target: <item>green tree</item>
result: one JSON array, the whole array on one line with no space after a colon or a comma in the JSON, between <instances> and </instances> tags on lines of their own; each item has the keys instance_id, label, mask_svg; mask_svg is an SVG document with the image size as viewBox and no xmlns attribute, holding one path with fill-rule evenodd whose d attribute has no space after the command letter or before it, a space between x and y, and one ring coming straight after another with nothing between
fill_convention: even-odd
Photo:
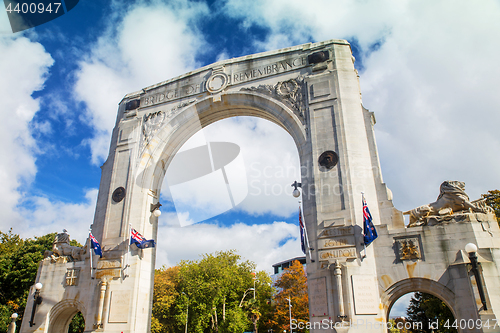
<instances>
[{"instance_id":1,"label":"green tree","mask_svg":"<svg viewBox=\"0 0 500 333\"><path fill-rule=\"evenodd\" d=\"M275 287L279 288L279 292L275 295L275 307L273 317L268 319L269 325L274 331L281 332L284 330L290 331L290 324L289 303L288 299L290 299L292 307L291 312L292 319L296 319L297 323L301 322L305 323L309 321L309 310L307 284L307 278L305 274L303 265L298 261L294 261L285 271L275 283Z\"/></svg>"},{"instance_id":2,"label":"green tree","mask_svg":"<svg viewBox=\"0 0 500 333\"><path fill-rule=\"evenodd\" d=\"M176 305L176 301L179 301L180 292L179 291L179 266L167 268L165 267L155 270L153 299L152 322L151 332L154 333L170 332L181 331L180 327L182 323L178 320L171 320L179 314Z\"/></svg>"},{"instance_id":3,"label":"green tree","mask_svg":"<svg viewBox=\"0 0 500 333\"><path fill-rule=\"evenodd\" d=\"M81 312L78 312L72 319L72 320L69 326L68 333L83 333L85 328L85 321L83 316Z\"/></svg>"},{"instance_id":4,"label":"green tree","mask_svg":"<svg viewBox=\"0 0 500 333\"><path fill-rule=\"evenodd\" d=\"M22 239L18 234L13 234L12 229L5 233L0 230L0 333L5 333L11 320L10 315L15 312L19 315L17 322L18 331L22 322L27 299L29 295L29 288L34 284L39 264L43 258L45 250L51 250L56 232L32 239ZM82 246L75 241L71 241L71 245ZM78 328L77 317L73 326Z\"/></svg>"},{"instance_id":5,"label":"green tree","mask_svg":"<svg viewBox=\"0 0 500 333\"><path fill-rule=\"evenodd\" d=\"M255 300L252 291L247 291L254 286L253 272L255 267L254 263L240 260L240 256L233 251L225 251L203 255L203 259L196 261L182 261L178 267L164 268L155 272L155 278L152 326L152 333L177 332L183 332L188 318L188 332L242 332L255 326L260 327L259 319L262 312L269 308L268 301L271 296L270 277L264 272L258 272L255 279ZM246 292L246 297L242 299Z\"/></svg>"},{"instance_id":6,"label":"green tree","mask_svg":"<svg viewBox=\"0 0 500 333\"><path fill-rule=\"evenodd\" d=\"M493 208L498 222L500 226L500 190L491 190L486 194L482 194L482 198L486 199L486 204L487 204Z\"/></svg>"},{"instance_id":7,"label":"green tree","mask_svg":"<svg viewBox=\"0 0 500 333\"><path fill-rule=\"evenodd\" d=\"M454 321L454 317L451 311L442 300L432 295L420 292L415 292L411 299L407 311L408 321L415 323L422 323L422 329L415 329L415 325L410 332L419 333L443 333L458 332L454 327L445 327L445 324L452 325ZM438 329L433 329L430 324L437 322L438 322Z\"/></svg>"},{"instance_id":8,"label":"green tree","mask_svg":"<svg viewBox=\"0 0 500 333\"><path fill-rule=\"evenodd\" d=\"M10 229L8 233L0 232L0 318L0 332L6 332L10 320L10 316L13 312L17 312L19 316L17 322L19 328L22 321L30 286L34 284L39 263L43 258L44 251L52 248L55 233L50 234L32 239L23 240L19 235L13 233Z\"/></svg>"},{"instance_id":9,"label":"green tree","mask_svg":"<svg viewBox=\"0 0 500 333\"><path fill-rule=\"evenodd\" d=\"M408 321L404 318L398 318L394 319L389 319L389 327L388 332L391 333L411 333L406 327L405 329L405 325L407 322Z\"/></svg>"}]
</instances>

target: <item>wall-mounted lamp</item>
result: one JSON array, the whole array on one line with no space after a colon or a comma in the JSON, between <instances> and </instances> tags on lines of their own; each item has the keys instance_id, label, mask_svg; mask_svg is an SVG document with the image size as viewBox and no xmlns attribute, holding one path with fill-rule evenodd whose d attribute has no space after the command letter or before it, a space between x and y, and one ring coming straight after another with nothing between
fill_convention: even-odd
<instances>
[{"instance_id":1,"label":"wall-mounted lamp","mask_svg":"<svg viewBox=\"0 0 500 333\"><path fill-rule=\"evenodd\" d=\"M39 282L35 284L34 302L32 310L31 318L29 323L31 327L35 325L34 319L36 311L36 307L40 304L42 303L42 298L40 295L40 290L42 289L43 285Z\"/></svg>"},{"instance_id":2,"label":"wall-mounted lamp","mask_svg":"<svg viewBox=\"0 0 500 333\"><path fill-rule=\"evenodd\" d=\"M292 195L296 198L300 196L300 190L299 192L298 187L301 187L302 184L297 182L296 180L291 186L295 188L294 189L292 193Z\"/></svg>"},{"instance_id":3,"label":"wall-mounted lamp","mask_svg":"<svg viewBox=\"0 0 500 333\"><path fill-rule=\"evenodd\" d=\"M161 212L159 208L162 206L160 202L159 202L155 204L151 204L151 212L155 217L159 217L161 214Z\"/></svg>"},{"instance_id":4,"label":"wall-mounted lamp","mask_svg":"<svg viewBox=\"0 0 500 333\"><path fill-rule=\"evenodd\" d=\"M487 306L484 292L479 270L478 258L476 254L477 250L477 246L473 243L469 243L465 245L465 250L469 255L470 262L472 267L471 269L475 277L476 282L480 298L483 305L483 309L487 311Z\"/></svg>"}]
</instances>

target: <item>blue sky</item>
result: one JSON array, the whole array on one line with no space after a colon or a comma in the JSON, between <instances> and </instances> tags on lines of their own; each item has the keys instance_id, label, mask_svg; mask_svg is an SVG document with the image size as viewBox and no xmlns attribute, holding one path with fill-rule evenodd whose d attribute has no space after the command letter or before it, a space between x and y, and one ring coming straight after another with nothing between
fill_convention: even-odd
<instances>
[{"instance_id":1,"label":"blue sky","mask_svg":"<svg viewBox=\"0 0 500 333\"><path fill-rule=\"evenodd\" d=\"M434 201L443 180L465 180L467 192L473 200L489 190L500 188L500 138L498 134L500 95L500 69L498 65L500 20L499 1L470 2L466 1L312 1L306 4L297 0L152 1L82 1L71 11L57 19L32 29L12 34L5 11L0 11L0 95L1 99L0 146L0 231L10 229L27 238L67 228L74 239L84 243L88 226L92 223L100 177L100 166L105 161L118 104L124 95L219 60L311 42L346 38L352 45L359 73L364 106L374 112L377 120L375 127L384 180L393 191L395 208L406 210ZM301 254L297 226L297 201L284 191L299 175L293 172L279 173L290 166L298 167L297 151L289 135L272 123L254 118L236 118L212 124L190 142L226 140L239 143L250 171L249 180L257 184L275 186L275 193L251 195L235 209L202 224L181 228L169 200L168 185L162 188L163 215L160 219L157 266L174 264L183 259L198 259L198 254L236 247L241 255L269 271L272 264ZM257 176L257 171L267 168L269 177Z\"/></svg>"}]
</instances>

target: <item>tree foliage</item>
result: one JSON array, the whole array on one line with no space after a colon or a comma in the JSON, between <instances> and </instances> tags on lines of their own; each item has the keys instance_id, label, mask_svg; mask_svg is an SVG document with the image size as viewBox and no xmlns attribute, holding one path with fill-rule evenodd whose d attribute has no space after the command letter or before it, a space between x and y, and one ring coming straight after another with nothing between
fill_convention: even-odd
<instances>
[{"instance_id":1,"label":"tree foliage","mask_svg":"<svg viewBox=\"0 0 500 333\"><path fill-rule=\"evenodd\" d=\"M451 326L454 321L454 317L451 311L442 300L432 295L420 292L415 292L411 299L407 311L408 321L415 323L422 323L421 329L415 329L415 325L410 332L419 333L444 333L457 332L456 328L450 327L445 327L446 322L448 321L448 325ZM437 321L437 329L430 326Z\"/></svg>"},{"instance_id":2,"label":"tree foliage","mask_svg":"<svg viewBox=\"0 0 500 333\"><path fill-rule=\"evenodd\" d=\"M248 261L240 261L240 257L233 250L204 255L202 259L197 261L182 261L178 267L163 268L155 272L155 283L154 287L152 329L152 333L177 332L184 332L187 318L188 331L200 333L207 332L242 332L247 329L251 329L255 323L258 328L260 315L268 306L267 301L271 296L270 277L264 272L257 272L255 280L255 301L253 297L253 291L247 290L254 287L253 273L256 264Z\"/></svg>"},{"instance_id":3,"label":"tree foliage","mask_svg":"<svg viewBox=\"0 0 500 333\"><path fill-rule=\"evenodd\" d=\"M0 230L0 333L6 332L9 324L11 322L10 315L15 312L19 315L17 322L17 331L20 328L23 318L24 311L29 293L29 288L34 284L39 264L43 258L45 250L51 250L56 232L32 239L22 239L18 234L13 234L12 229L5 233ZM71 241L71 245L82 246L75 241ZM77 323L73 325L77 330L81 325Z\"/></svg>"},{"instance_id":4,"label":"tree foliage","mask_svg":"<svg viewBox=\"0 0 500 333\"><path fill-rule=\"evenodd\" d=\"M179 267L175 266L176 267L164 268L155 270L153 299L152 322L151 332L154 333L180 331L179 320L172 320L177 315L176 300L178 300L180 294L179 289Z\"/></svg>"},{"instance_id":5,"label":"tree foliage","mask_svg":"<svg viewBox=\"0 0 500 333\"><path fill-rule=\"evenodd\" d=\"M68 333L83 333L85 328L85 321L83 316L81 312L78 312L72 319L69 326Z\"/></svg>"},{"instance_id":6,"label":"tree foliage","mask_svg":"<svg viewBox=\"0 0 500 333\"><path fill-rule=\"evenodd\" d=\"M409 333L411 332L407 329L404 326L406 322L404 319L405 318L397 318L395 319L389 319L389 325L390 323L388 330L389 333Z\"/></svg>"},{"instance_id":7,"label":"tree foliage","mask_svg":"<svg viewBox=\"0 0 500 333\"><path fill-rule=\"evenodd\" d=\"M486 204L487 204L493 208L498 222L500 226L500 190L491 190L486 194L482 194L482 198L486 199Z\"/></svg>"},{"instance_id":8,"label":"tree foliage","mask_svg":"<svg viewBox=\"0 0 500 333\"><path fill-rule=\"evenodd\" d=\"M290 311L288 298L291 300L291 318L297 320L297 323L302 322L306 323L309 319L309 309L307 285L307 278L305 274L303 265L298 261L294 261L290 267L286 269L279 279L275 282L275 287L279 288L279 292L275 295L275 307L273 316L267 319L268 326L277 332L290 331Z\"/></svg>"},{"instance_id":9,"label":"tree foliage","mask_svg":"<svg viewBox=\"0 0 500 333\"><path fill-rule=\"evenodd\" d=\"M30 286L34 284L39 263L43 258L44 251L52 248L55 233L50 234L32 239L23 240L19 235L13 233L10 229L8 233L0 232L0 332L6 332L10 321L11 314L15 312L19 315L17 323L19 328L22 321Z\"/></svg>"}]
</instances>

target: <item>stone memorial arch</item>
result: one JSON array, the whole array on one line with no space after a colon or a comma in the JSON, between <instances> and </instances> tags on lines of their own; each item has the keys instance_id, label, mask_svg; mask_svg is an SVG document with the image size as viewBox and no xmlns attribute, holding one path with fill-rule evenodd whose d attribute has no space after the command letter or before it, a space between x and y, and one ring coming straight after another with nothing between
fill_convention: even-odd
<instances>
[{"instance_id":1,"label":"stone memorial arch","mask_svg":"<svg viewBox=\"0 0 500 333\"><path fill-rule=\"evenodd\" d=\"M67 234L59 234L52 252L41 262L36 281L43 284L40 294L42 301L35 310L33 325L29 324L33 306L34 286L29 296L21 332L66 332L72 316L79 311L85 318L87 332L149 332L155 260L155 248L140 250L128 244L130 224L148 239L157 239L157 218L153 212L159 201L160 188L166 171L179 148L198 130L216 121L233 116L257 116L278 124L292 136L300 156L303 211L311 247L307 257L307 267L310 309L310 332L384 332L389 310L399 297L407 292L422 291L440 297L451 309L457 321L490 320L491 328L459 328L460 332L500 331L499 327L493 328L496 315L500 310L499 283L499 228L490 210L480 202L469 201L460 182L444 183L438 202L410 211L412 227L405 227L402 212L394 208L390 191L383 182L373 130L375 116L362 105L358 76L349 44L343 40L330 40L222 61L126 95L120 103L108 158L102 167L102 175L92 232L103 248L103 257L92 255L92 270L87 249L70 248ZM469 269L469 260L463 249L468 242L477 244L485 293L485 304L480 300L476 281ZM372 244L364 248L362 191L367 201L379 236ZM208 172L218 172L227 184L231 173L220 165Z\"/></svg>"}]
</instances>

